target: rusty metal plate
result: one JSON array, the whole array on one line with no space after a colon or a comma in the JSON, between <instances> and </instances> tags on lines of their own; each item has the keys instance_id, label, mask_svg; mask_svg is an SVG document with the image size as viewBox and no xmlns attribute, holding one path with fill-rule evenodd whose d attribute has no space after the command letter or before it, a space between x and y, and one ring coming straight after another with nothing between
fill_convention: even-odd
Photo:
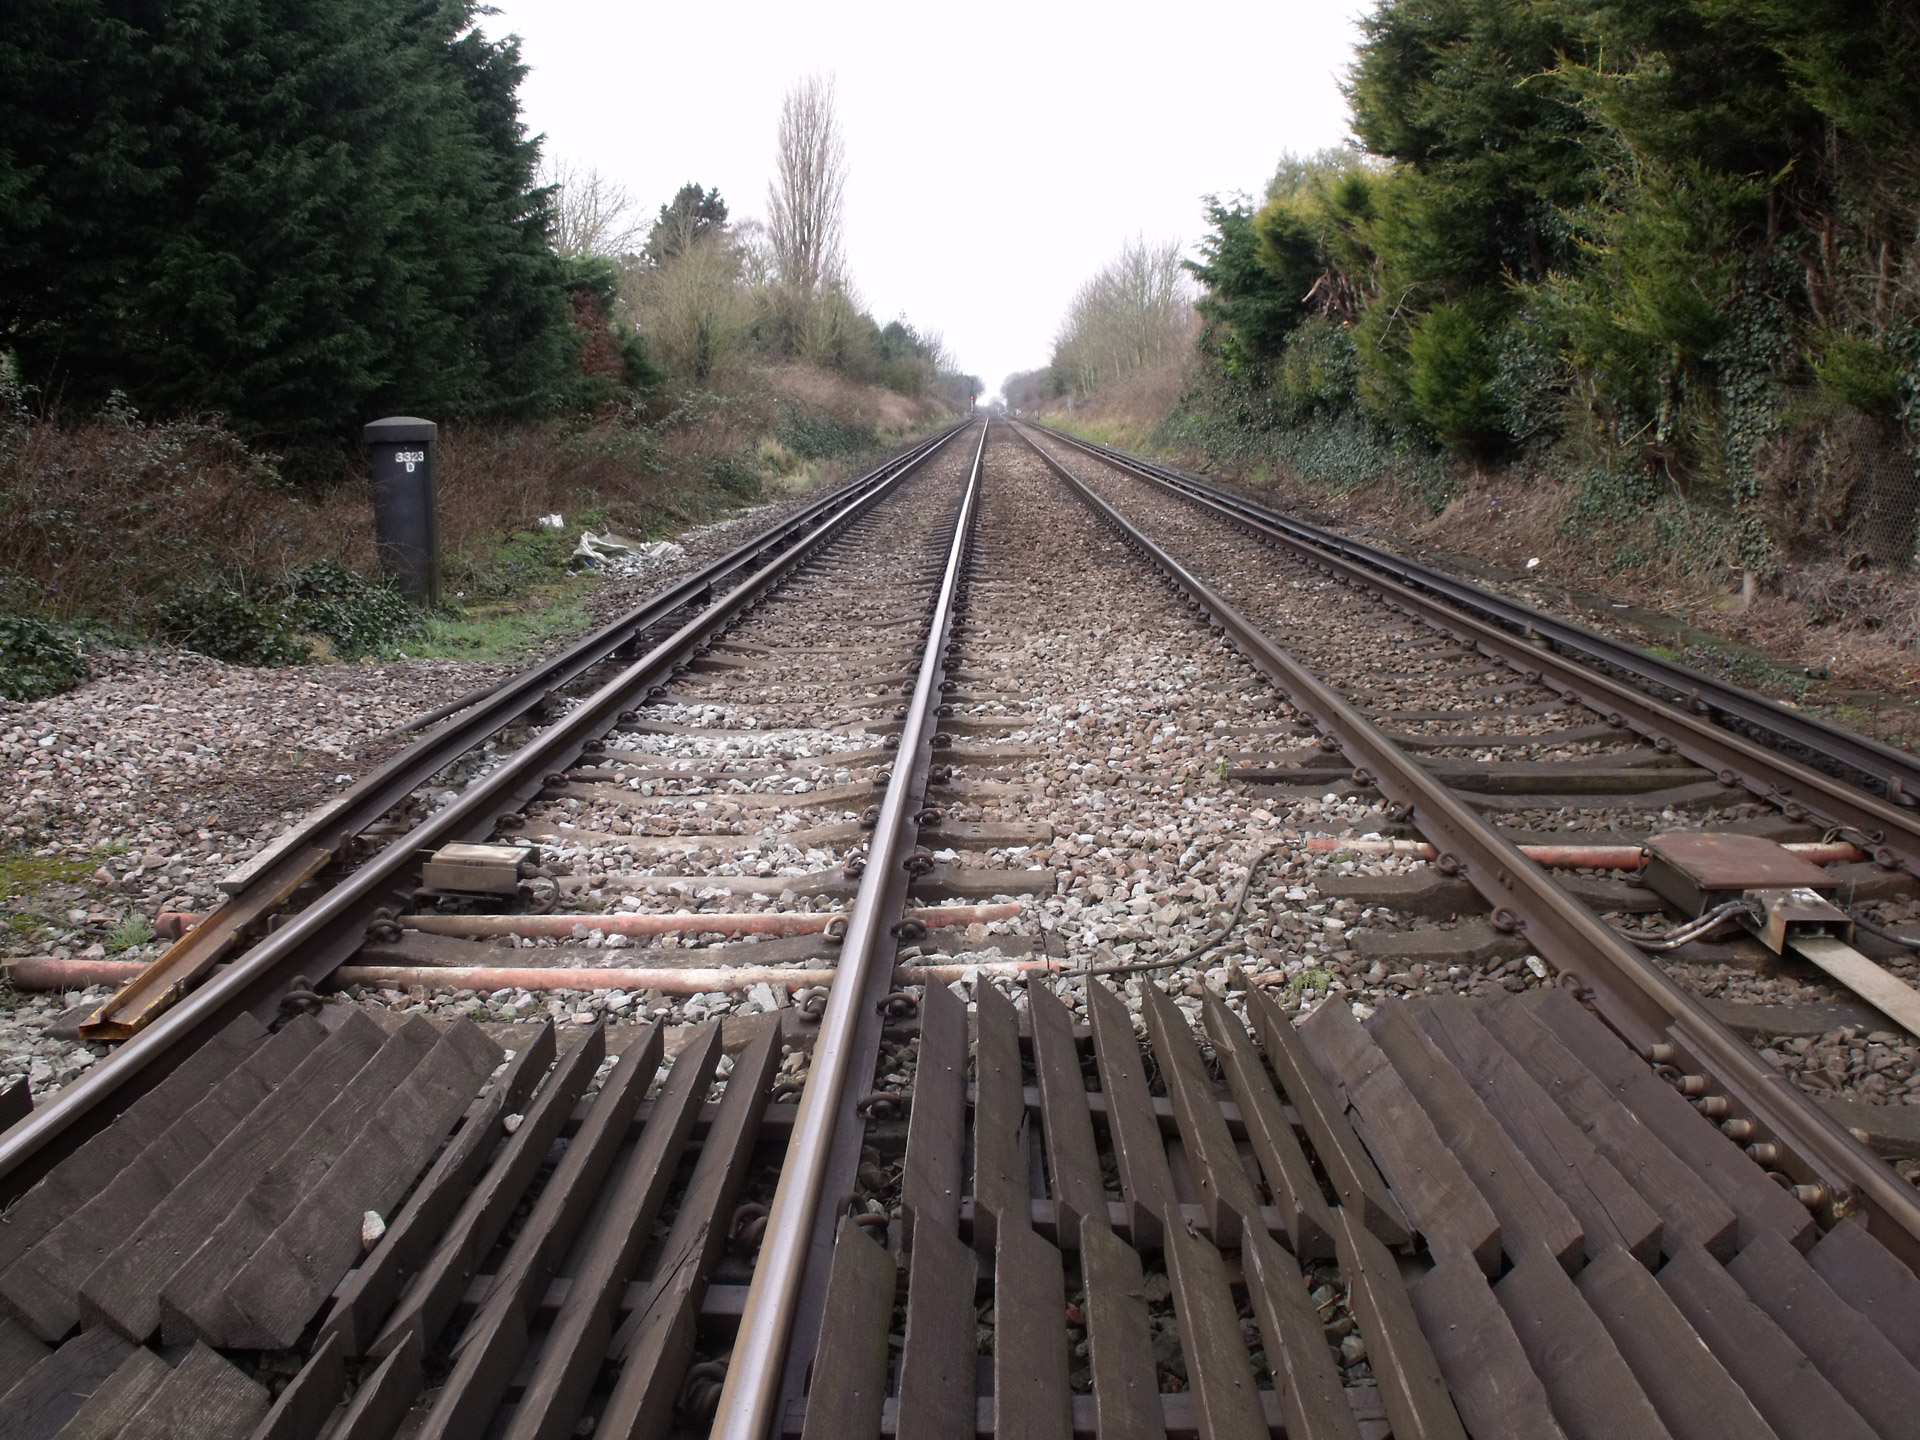
<instances>
[{"instance_id":1,"label":"rusty metal plate","mask_svg":"<svg viewBox=\"0 0 1920 1440\"><path fill-rule=\"evenodd\" d=\"M303 846L283 852L276 866L254 873L247 889L224 902L112 996L78 1027L81 1038L92 1041L128 1040L182 996L230 950L248 928L267 918L332 859L332 851L318 846Z\"/></svg>"},{"instance_id":2,"label":"rusty metal plate","mask_svg":"<svg viewBox=\"0 0 1920 1440\"><path fill-rule=\"evenodd\" d=\"M1655 835L1645 843L1650 854L1673 868L1704 892L1797 888L1831 889L1836 881L1819 866L1765 838L1739 834L1684 832Z\"/></svg>"}]
</instances>

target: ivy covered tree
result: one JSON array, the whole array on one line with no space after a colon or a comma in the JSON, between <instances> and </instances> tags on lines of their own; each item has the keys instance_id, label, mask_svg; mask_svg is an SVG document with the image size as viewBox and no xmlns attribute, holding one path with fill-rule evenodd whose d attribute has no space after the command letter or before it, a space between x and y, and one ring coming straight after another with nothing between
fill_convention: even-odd
<instances>
[{"instance_id":1,"label":"ivy covered tree","mask_svg":"<svg viewBox=\"0 0 1920 1440\"><path fill-rule=\"evenodd\" d=\"M405 410L435 415L537 413L592 397L576 363L582 336L569 317L567 269L548 247L551 195L534 183L537 142L527 135L516 96L524 71L515 40L490 40L476 28L476 0L397 6L385 0L189 0L162 6L126 0L17 0L0 30L0 349L11 350L24 377L57 404L87 405L122 390L146 411L217 411L271 444L326 444L375 412Z\"/></svg>"}]
</instances>

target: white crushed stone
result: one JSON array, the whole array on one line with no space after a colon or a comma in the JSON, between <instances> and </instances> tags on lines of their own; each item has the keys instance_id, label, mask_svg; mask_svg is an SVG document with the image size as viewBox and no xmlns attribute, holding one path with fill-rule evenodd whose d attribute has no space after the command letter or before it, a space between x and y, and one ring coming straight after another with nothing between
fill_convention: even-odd
<instances>
[{"instance_id":1,"label":"white crushed stone","mask_svg":"<svg viewBox=\"0 0 1920 1440\"><path fill-rule=\"evenodd\" d=\"M12 1005L0 1005L0 1089L25 1076L36 1099L56 1092L76 1079L108 1052L107 1046L54 1038L44 1032L65 1013L77 1007L98 1005L112 994L110 987L98 986L58 994L15 995Z\"/></svg>"}]
</instances>

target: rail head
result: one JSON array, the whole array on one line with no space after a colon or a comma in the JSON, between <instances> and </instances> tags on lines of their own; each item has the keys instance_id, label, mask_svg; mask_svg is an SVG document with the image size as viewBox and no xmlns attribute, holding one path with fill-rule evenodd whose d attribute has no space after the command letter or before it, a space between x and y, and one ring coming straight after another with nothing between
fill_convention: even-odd
<instances>
[{"instance_id":1,"label":"rail head","mask_svg":"<svg viewBox=\"0 0 1920 1440\"><path fill-rule=\"evenodd\" d=\"M885 950L892 918L886 905L897 872L911 853L919 829L914 817L937 719L948 645L980 489L989 424L983 426L956 519L894 765L879 812L818 1037L716 1413L710 1440L766 1440L776 1417L789 1342L835 1134L855 1056L854 1038L874 967L889 963Z\"/></svg>"}]
</instances>

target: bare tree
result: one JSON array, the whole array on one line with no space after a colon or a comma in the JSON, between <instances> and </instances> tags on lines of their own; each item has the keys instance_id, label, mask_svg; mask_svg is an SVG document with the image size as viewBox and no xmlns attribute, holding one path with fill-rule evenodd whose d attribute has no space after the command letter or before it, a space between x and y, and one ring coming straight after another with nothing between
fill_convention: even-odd
<instances>
[{"instance_id":1,"label":"bare tree","mask_svg":"<svg viewBox=\"0 0 1920 1440\"><path fill-rule=\"evenodd\" d=\"M760 290L775 284L779 277L778 259L774 252L770 234L765 223L755 218L748 218L730 225L733 242L740 260L742 281L749 289Z\"/></svg>"},{"instance_id":2,"label":"bare tree","mask_svg":"<svg viewBox=\"0 0 1920 1440\"><path fill-rule=\"evenodd\" d=\"M1000 391L1007 409L1016 415L1041 413L1057 396L1055 385L1055 371L1049 367L1011 374L1002 381Z\"/></svg>"},{"instance_id":3,"label":"bare tree","mask_svg":"<svg viewBox=\"0 0 1920 1440\"><path fill-rule=\"evenodd\" d=\"M950 374L957 372L957 359L945 340L942 332L931 329L922 329L915 331L908 327L917 340L919 349L926 361L931 372L935 374ZM901 324L905 323L904 312L900 317Z\"/></svg>"},{"instance_id":4,"label":"bare tree","mask_svg":"<svg viewBox=\"0 0 1920 1440\"><path fill-rule=\"evenodd\" d=\"M637 222L633 199L626 189L592 168L581 169L564 160L542 163L540 181L555 190L554 219L550 242L555 252L564 257L577 258L592 255L615 257L635 251L641 238L642 226Z\"/></svg>"},{"instance_id":5,"label":"bare tree","mask_svg":"<svg viewBox=\"0 0 1920 1440\"><path fill-rule=\"evenodd\" d=\"M1194 327L1191 285L1181 264L1178 241L1154 243L1138 237L1125 245L1119 255L1075 293L1054 343L1053 369L1082 395L1124 375L1160 364L1178 353Z\"/></svg>"},{"instance_id":6,"label":"bare tree","mask_svg":"<svg viewBox=\"0 0 1920 1440\"><path fill-rule=\"evenodd\" d=\"M775 177L769 187L770 232L782 282L808 294L816 294L839 278L842 265L842 230L846 171L844 142L835 111L833 78L814 75L800 81L786 93L779 120Z\"/></svg>"}]
</instances>

